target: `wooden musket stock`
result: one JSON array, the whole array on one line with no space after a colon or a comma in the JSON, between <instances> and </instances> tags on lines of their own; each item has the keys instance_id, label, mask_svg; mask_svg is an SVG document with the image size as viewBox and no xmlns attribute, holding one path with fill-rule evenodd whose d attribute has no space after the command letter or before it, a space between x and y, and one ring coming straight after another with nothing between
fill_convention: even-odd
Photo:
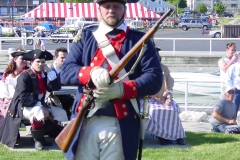
<instances>
[{"instance_id":1,"label":"wooden musket stock","mask_svg":"<svg viewBox=\"0 0 240 160\"><path fill-rule=\"evenodd\" d=\"M93 103L94 98L91 98L90 101L83 106L82 107L78 114L76 118L71 120L58 136L55 140L55 141L59 147L63 152L67 152L71 143L72 143L73 138L74 138L77 131L84 118L84 116L89 108L90 108L92 101ZM117 77L119 73L126 65L135 54L141 49L143 44L150 39L157 30L159 27L159 26L167 16L169 16L173 10L171 9L169 9L156 23L138 42L139 43L135 44L133 48L121 59L117 65L117 67L112 69L109 73L112 80L116 77Z\"/></svg>"}]
</instances>

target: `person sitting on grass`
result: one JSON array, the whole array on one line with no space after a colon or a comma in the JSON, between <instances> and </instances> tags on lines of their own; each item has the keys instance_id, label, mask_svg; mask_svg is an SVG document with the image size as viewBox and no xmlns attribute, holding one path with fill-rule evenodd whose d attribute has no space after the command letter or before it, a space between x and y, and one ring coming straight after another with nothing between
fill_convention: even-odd
<instances>
[{"instance_id":1,"label":"person sitting on grass","mask_svg":"<svg viewBox=\"0 0 240 160\"><path fill-rule=\"evenodd\" d=\"M217 101L213 108L212 115L210 119L210 123L212 127L212 131L214 132L229 133L239 133L240 129L236 121L236 106L233 102L234 97L235 93L235 88L233 87L228 86L225 90L225 95L224 93L225 98Z\"/></svg>"},{"instance_id":2,"label":"person sitting on grass","mask_svg":"<svg viewBox=\"0 0 240 160\"><path fill-rule=\"evenodd\" d=\"M184 139L186 136L181 121L179 117L180 108L176 102L172 100L172 93L169 91L165 91L163 96L165 99L164 103L157 98L156 99L156 95L150 97L149 100L149 117L146 122L146 130L152 134L153 135L157 137L161 145L174 144L184 145L186 144Z\"/></svg>"}]
</instances>

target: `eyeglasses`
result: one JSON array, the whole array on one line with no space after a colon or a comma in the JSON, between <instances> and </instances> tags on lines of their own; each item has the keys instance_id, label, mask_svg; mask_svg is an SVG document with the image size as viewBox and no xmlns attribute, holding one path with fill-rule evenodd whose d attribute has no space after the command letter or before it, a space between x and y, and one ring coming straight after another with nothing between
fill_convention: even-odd
<instances>
[{"instance_id":1,"label":"eyeglasses","mask_svg":"<svg viewBox=\"0 0 240 160\"><path fill-rule=\"evenodd\" d=\"M228 90L228 94L235 94L235 91L234 90L230 90L229 92Z\"/></svg>"}]
</instances>

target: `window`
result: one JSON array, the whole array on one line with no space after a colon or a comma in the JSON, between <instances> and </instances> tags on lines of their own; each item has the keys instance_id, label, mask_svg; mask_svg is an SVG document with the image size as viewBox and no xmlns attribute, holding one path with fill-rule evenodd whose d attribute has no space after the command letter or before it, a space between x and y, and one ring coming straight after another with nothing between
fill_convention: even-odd
<instances>
[{"instance_id":1,"label":"window","mask_svg":"<svg viewBox=\"0 0 240 160\"><path fill-rule=\"evenodd\" d=\"M17 7L13 7L13 10L12 9L11 7L10 10L10 14L11 16L13 11L13 13L13 15L18 15L18 12L17 9L18 11Z\"/></svg>"},{"instance_id":2,"label":"window","mask_svg":"<svg viewBox=\"0 0 240 160\"><path fill-rule=\"evenodd\" d=\"M7 16L8 15L7 11L7 7L0 7L0 15L3 16Z\"/></svg>"},{"instance_id":3,"label":"window","mask_svg":"<svg viewBox=\"0 0 240 160\"><path fill-rule=\"evenodd\" d=\"M19 7L19 12L25 12L24 7Z\"/></svg>"},{"instance_id":4,"label":"window","mask_svg":"<svg viewBox=\"0 0 240 160\"><path fill-rule=\"evenodd\" d=\"M162 4L162 1L160 0L159 3L160 4Z\"/></svg>"}]
</instances>

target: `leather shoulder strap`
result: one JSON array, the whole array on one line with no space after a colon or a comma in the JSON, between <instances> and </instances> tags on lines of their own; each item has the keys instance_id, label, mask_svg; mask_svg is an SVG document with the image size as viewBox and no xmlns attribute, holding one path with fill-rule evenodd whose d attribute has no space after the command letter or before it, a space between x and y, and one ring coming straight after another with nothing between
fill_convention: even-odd
<instances>
[{"instance_id":1,"label":"leather shoulder strap","mask_svg":"<svg viewBox=\"0 0 240 160\"><path fill-rule=\"evenodd\" d=\"M115 68L118 62L119 62L119 58L117 56L113 46L111 44L105 35L103 34L98 30L98 29L94 31L93 34L95 38L98 43L98 47L102 50L103 55L106 59L111 67L114 68ZM131 102L137 114L139 114L139 110L138 105L136 99L130 99ZM119 76L120 77L121 77L126 74L126 72L124 68L120 71ZM124 80L129 80L128 76L127 78L126 76Z\"/></svg>"}]
</instances>

